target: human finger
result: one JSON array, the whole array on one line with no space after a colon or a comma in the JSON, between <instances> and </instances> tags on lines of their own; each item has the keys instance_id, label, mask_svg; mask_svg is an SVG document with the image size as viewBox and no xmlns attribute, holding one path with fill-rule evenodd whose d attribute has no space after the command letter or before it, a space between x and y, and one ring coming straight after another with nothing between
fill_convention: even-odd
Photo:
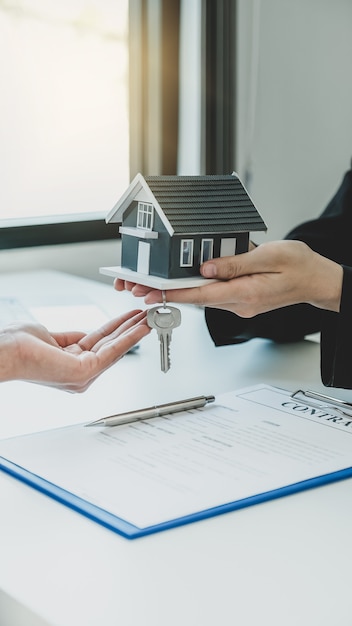
<instances>
[{"instance_id":1,"label":"human finger","mask_svg":"<svg viewBox=\"0 0 352 626\"><path fill-rule=\"evenodd\" d=\"M197 304L204 304L209 300L213 302L217 296L214 287L217 283L214 282L210 285L205 285L200 287L165 290L165 302ZM162 302L162 298L161 291L157 290L152 290L145 296L144 300L146 304L154 304ZM213 289L208 291L208 287ZM219 284L223 284L220 281Z\"/></svg>"},{"instance_id":2,"label":"human finger","mask_svg":"<svg viewBox=\"0 0 352 626\"><path fill-rule=\"evenodd\" d=\"M250 307L257 306L257 302L270 295L270 290L273 286L268 283L268 278L271 274L263 273L264 274L253 276L240 276L235 279L224 281L216 281L194 288L185 288L177 290L167 290L165 293L167 302L191 304L201 306L210 306L224 308L235 311L237 306L241 307L250 305ZM158 296L151 292L145 298L146 304L151 304L158 301Z\"/></svg>"},{"instance_id":3,"label":"human finger","mask_svg":"<svg viewBox=\"0 0 352 626\"><path fill-rule=\"evenodd\" d=\"M99 348L95 347L94 350L84 352L80 355L79 360L80 366L76 376L73 376L66 387L69 391L80 392L85 391L96 379L101 374L117 362L137 343L150 333L151 329L148 327L145 318L136 325L126 330L123 334L102 343Z\"/></svg>"},{"instance_id":4,"label":"human finger","mask_svg":"<svg viewBox=\"0 0 352 626\"><path fill-rule=\"evenodd\" d=\"M105 369L121 358L137 343L151 332L150 328L147 324L145 317L135 325L125 330L123 334L117 336L102 343L94 349L99 360L99 371L103 371L101 368Z\"/></svg>"},{"instance_id":5,"label":"human finger","mask_svg":"<svg viewBox=\"0 0 352 626\"><path fill-rule=\"evenodd\" d=\"M90 349L96 353L103 345L108 343L128 333L136 327L140 325L147 325L147 311L142 311L141 313L128 320L122 324L114 331L105 337L100 340Z\"/></svg>"},{"instance_id":6,"label":"human finger","mask_svg":"<svg viewBox=\"0 0 352 626\"><path fill-rule=\"evenodd\" d=\"M118 291L122 291L126 290L131 292L135 284L134 282L128 281L118 278L117 277L114 281L114 288Z\"/></svg>"},{"instance_id":7,"label":"human finger","mask_svg":"<svg viewBox=\"0 0 352 626\"><path fill-rule=\"evenodd\" d=\"M125 289L125 281L119 278L115 278L114 281L113 285L115 290L120 291L124 291Z\"/></svg>"},{"instance_id":8,"label":"human finger","mask_svg":"<svg viewBox=\"0 0 352 626\"><path fill-rule=\"evenodd\" d=\"M223 280L228 280L248 274L256 273L260 273L264 271L268 271L267 267L263 271L263 266L260 261L260 255L258 259L258 255L253 258L257 249L250 252L231 256L215 258L203 264L199 270L204 278Z\"/></svg>"},{"instance_id":9,"label":"human finger","mask_svg":"<svg viewBox=\"0 0 352 626\"><path fill-rule=\"evenodd\" d=\"M73 393L80 393L86 390L98 377L101 374L119 360L137 343L151 331L143 318L138 324L126 330L123 334L118 336L113 339L109 338L102 343L99 349L81 351L79 355L64 350L55 356L55 370L54 375L47 374L47 384L52 385Z\"/></svg>"},{"instance_id":10,"label":"human finger","mask_svg":"<svg viewBox=\"0 0 352 626\"><path fill-rule=\"evenodd\" d=\"M215 278L221 280L228 280L246 275L279 272L284 269L297 267L297 263L301 263L311 251L305 243L298 241L283 240L261 244L255 248L248 252L232 256L215 258L204 263L200 269L201 274L206 278Z\"/></svg>"},{"instance_id":11,"label":"human finger","mask_svg":"<svg viewBox=\"0 0 352 626\"><path fill-rule=\"evenodd\" d=\"M161 291L149 286L144 285L140 284L135 284L132 290L132 294L136 297L145 297L150 291L156 292L159 294L160 298L159 302L162 302L162 298Z\"/></svg>"},{"instance_id":12,"label":"human finger","mask_svg":"<svg viewBox=\"0 0 352 626\"><path fill-rule=\"evenodd\" d=\"M110 339L114 339L114 338L140 321L147 316L145 312L138 309L126 312L119 316L110 320L98 329L94 330L83 337L81 339L78 343L80 348L88 351L98 347L103 342Z\"/></svg>"},{"instance_id":13,"label":"human finger","mask_svg":"<svg viewBox=\"0 0 352 626\"><path fill-rule=\"evenodd\" d=\"M50 333L52 337L61 348L64 348L73 344L77 344L80 341L85 337L86 337L86 333L79 331L64 331L62 332L54 332Z\"/></svg>"}]
</instances>

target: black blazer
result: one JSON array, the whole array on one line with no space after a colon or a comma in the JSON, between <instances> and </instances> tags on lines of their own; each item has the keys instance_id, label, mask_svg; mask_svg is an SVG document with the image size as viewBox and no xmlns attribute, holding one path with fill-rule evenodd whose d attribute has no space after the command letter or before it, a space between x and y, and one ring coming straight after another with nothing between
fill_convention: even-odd
<instances>
[{"instance_id":1,"label":"black blazer","mask_svg":"<svg viewBox=\"0 0 352 626\"><path fill-rule=\"evenodd\" d=\"M207 308L205 312L208 329L216 346L240 343L255 337L269 338L277 342L291 342L303 339L305 335L321 331L321 376L324 385L352 389L352 369L351 365L352 343L352 170L349 170L345 175L337 192L324 211L318 218L304 223L293 229L285 238L303 241L320 254L335 261L343 266L344 274L340 313L324 311L307 304L293 305L256 316L250 319L243 319L230 312Z\"/></svg>"}]
</instances>

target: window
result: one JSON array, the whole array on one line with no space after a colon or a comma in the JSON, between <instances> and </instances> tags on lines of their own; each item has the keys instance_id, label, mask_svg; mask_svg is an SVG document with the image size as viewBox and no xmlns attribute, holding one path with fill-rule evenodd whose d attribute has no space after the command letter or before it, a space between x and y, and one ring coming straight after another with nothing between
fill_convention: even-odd
<instances>
[{"instance_id":1,"label":"window","mask_svg":"<svg viewBox=\"0 0 352 626\"><path fill-rule=\"evenodd\" d=\"M232 256L236 254L236 245L237 241L236 238L235 238L230 237L228 238L221 239L220 246L220 257L228 256Z\"/></svg>"},{"instance_id":2,"label":"window","mask_svg":"<svg viewBox=\"0 0 352 626\"><path fill-rule=\"evenodd\" d=\"M0 125L0 154L1 170L0 227L22 224L33 225L86 220L103 219L129 183L128 58L128 0L10 0L0 4L0 82L2 86ZM110 228L104 223L105 231Z\"/></svg>"},{"instance_id":3,"label":"window","mask_svg":"<svg viewBox=\"0 0 352 626\"><path fill-rule=\"evenodd\" d=\"M209 260L213 258L213 249L214 243L213 239L203 239L201 243L201 250L200 263L202 263Z\"/></svg>"},{"instance_id":4,"label":"window","mask_svg":"<svg viewBox=\"0 0 352 626\"><path fill-rule=\"evenodd\" d=\"M189 239L185 240L181 240L180 257L180 266L183 267L192 267L193 263L193 247L194 243L192 239Z\"/></svg>"},{"instance_id":5,"label":"window","mask_svg":"<svg viewBox=\"0 0 352 626\"><path fill-rule=\"evenodd\" d=\"M137 228L148 230L152 230L153 222L153 208L152 204L140 202L138 204L137 224Z\"/></svg>"}]
</instances>

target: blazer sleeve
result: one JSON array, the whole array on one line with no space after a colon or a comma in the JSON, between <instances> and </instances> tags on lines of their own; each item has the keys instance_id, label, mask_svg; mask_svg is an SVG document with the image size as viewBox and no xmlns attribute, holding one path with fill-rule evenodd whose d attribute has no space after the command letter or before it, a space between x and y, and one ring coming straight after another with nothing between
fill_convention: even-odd
<instances>
[{"instance_id":1,"label":"blazer sleeve","mask_svg":"<svg viewBox=\"0 0 352 626\"><path fill-rule=\"evenodd\" d=\"M206 323L210 334L216 346L240 343L255 337L267 338L277 342L288 342L303 339L305 335L317 332L322 332L321 351L321 370L323 383L328 386L337 386L352 389L352 368L347 367L345 354L349 352L346 345L352 344L352 324L350 323L352 310L352 170L345 174L338 190L321 215L294 228L284 239L302 240L318 253L343 265L344 271L343 293L340 313L327 312L307 304L300 304L282 308L247 319L242 318L230 312L209 308L205 310Z\"/></svg>"},{"instance_id":2,"label":"blazer sleeve","mask_svg":"<svg viewBox=\"0 0 352 626\"><path fill-rule=\"evenodd\" d=\"M325 386L338 387L348 389L352 389L352 377L351 358L350 358L352 347L352 328L351 324L352 316L352 267L342 266L344 270L340 313L329 313L322 328L321 335L321 373L322 381Z\"/></svg>"}]
</instances>

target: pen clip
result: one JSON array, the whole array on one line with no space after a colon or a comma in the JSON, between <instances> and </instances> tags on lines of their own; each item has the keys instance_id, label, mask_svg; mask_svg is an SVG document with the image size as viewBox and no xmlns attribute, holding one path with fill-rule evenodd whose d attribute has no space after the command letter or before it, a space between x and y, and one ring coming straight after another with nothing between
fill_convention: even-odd
<instances>
[{"instance_id":1,"label":"pen clip","mask_svg":"<svg viewBox=\"0 0 352 626\"><path fill-rule=\"evenodd\" d=\"M291 394L291 398L299 400L301 395L301 400L305 402L309 406L322 409L326 408L346 416L350 418L352 417L352 403L317 392L309 390L298 389Z\"/></svg>"}]
</instances>

